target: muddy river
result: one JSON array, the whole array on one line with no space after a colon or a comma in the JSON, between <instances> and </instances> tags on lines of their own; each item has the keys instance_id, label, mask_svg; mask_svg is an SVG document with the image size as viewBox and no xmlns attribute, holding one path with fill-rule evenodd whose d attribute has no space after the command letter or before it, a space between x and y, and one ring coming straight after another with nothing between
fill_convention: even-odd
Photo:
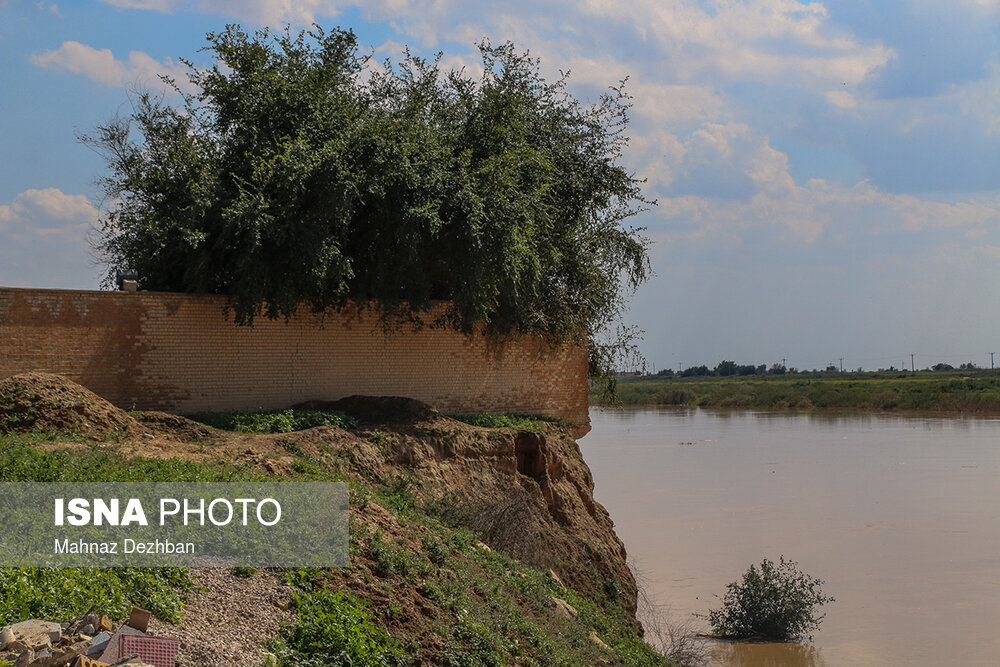
<instances>
[{"instance_id":1,"label":"muddy river","mask_svg":"<svg viewBox=\"0 0 1000 667\"><path fill-rule=\"evenodd\" d=\"M747 666L1000 665L1000 420L855 414L829 415L663 409L595 410L591 412L593 431L579 442L596 480L595 497L608 509L652 600L669 607L671 617L708 630L700 615L717 606L727 584L765 556L776 561L782 555L799 563L800 569L827 582L823 591L836 598L811 645L757 645L713 643L714 664Z\"/></svg>"}]
</instances>

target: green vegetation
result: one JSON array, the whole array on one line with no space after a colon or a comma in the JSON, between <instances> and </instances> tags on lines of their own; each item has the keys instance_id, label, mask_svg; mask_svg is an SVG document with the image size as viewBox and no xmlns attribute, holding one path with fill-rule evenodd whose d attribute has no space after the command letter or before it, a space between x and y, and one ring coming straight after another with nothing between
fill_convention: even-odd
<instances>
[{"instance_id":1,"label":"green vegetation","mask_svg":"<svg viewBox=\"0 0 1000 667\"><path fill-rule=\"evenodd\" d=\"M501 553L467 546L446 560L446 564L456 573L459 587L443 582L431 590L432 598L457 614L451 624L446 652L452 665L506 665L516 663L534 665L571 665L600 663L601 659L611 659L612 655L590 642L588 636L592 630L612 649L615 664L644 666L664 666L670 663L638 636L626 610L617 601L605 600L599 605L570 589L563 588L547 575L525 566ZM573 621L554 617L551 607L553 597L564 599L579 612Z\"/></svg>"},{"instance_id":2,"label":"green vegetation","mask_svg":"<svg viewBox=\"0 0 1000 667\"><path fill-rule=\"evenodd\" d=\"M900 372L846 373L832 372L753 376L660 378L652 377L619 379L618 398L624 405L670 405L720 408L795 409L823 408L930 411L978 413L1000 413L1000 377L988 371L967 372L963 374L922 371L916 373Z\"/></svg>"},{"instance_id":3,"label":"green vegetation","mask_svg":"<svg viewBox=\"0 0 1000 667\"><path fill-rule=\"evenodd\" d=\"M60 619L85 613L93 602L100 600L103 612L115 618L125 618L133 606L145 607L164 620L175 621L180 618L182 592L189 587L187 571L180 568L0 568L0 625L28 618ZM188 462L145 459L128 460L109 449L96 447L80 451L39 451L30 445L60 439L57 435L35 434L25 435L0 435L0 482L107 481L226 481L239 472L236 468L221 466L206 466Z\"/></svg>"},{"instance_id":4,"label":"green vegetation","mask_svg":"<svg viewBox=\"0 0 1000 667\"><path fill-rule=\"evenodd\" d=\"M346 429L356 428L356 421L342 412L288 409L279 411L233 412L212 412L193 415L192 419L223 430L252 433L284 433L297 431L318 426L335 426Z\"/></svg>"},{"instance_id":5,"label":"green vegetation","mask_svg":"<svg viewBox=\"0 0 1000 667\"><path fill-rule=\"evenodd\" d=\"M592 369L608 368L626 297L648 277L647 239L624 222L651 204L642 194L643 182L622 165L630 103L622 81L588 105L569 94L566 76L546 82L538 62L510 45L479 44L483 74L474 77L473 68L449 71L405 51L401 62L372 67L347 29L247 33L236 25L208 35L205 50L214 64L205 70L188 63L190 87L178 88L179 107L149 94L137 94L130 116L111 120L79 139L105 156L109 171L101 181L107 203L100 246L109 269L106 282L113 284L117 270L136 270L141 290L227 294L238 321L287 316L304 307L320 310L353 302L377 309L390 323L411 322L438 300L450 302L446 314L430 323L474 334L483 325L497 337L534 333L553 341L592 341Z\"/></svg>"},{"instance_id":6,"label":"green vegetation","mask_svg":"<svg viewBox=\"0 0 1000 667\"><path fill-rule=\"evenodd\" d=\"M753 639L775 641L788 641L806 638L817 629L825 615L817 615L816 608L835 599L822 593L821 588L824 582L801 572L794 561L787 561L781 556L778 566L765 557L759 566L751 565L741 581L729 583L721 608L710 612L709 621L715 633L720 637L734 639Z\"/></svg>"},{"instance_id":7,"label":"green vegetation","mask_svg":"<svg viewBox=\"0 0 1000 667\"><path fill-rule=\"evenodd\" d=\"M181 594L191 586L185 569L175 568L0 568L0 626L30 618L45 618L59 620L84 614L96 600L100 602L102 612L116 619L126 618L134 605L145 608L166 621L175 622L181 617Z\"/></svg>"},{"instance_id":8,"label":"green vegetation","mask_svg":"<svg viewBox=\"0 0 1000 667\"><path fill-rule=\"evenodd\" d=\"M38 617L56 620L85 613L94 601L100 601L103 612L115 618L125 618L134 605L146 608L162 619L175 622L181 616L183 591L190 586L186 568L0 568L0 625L19 620ZM73 438L73 434L32 433L20 435L0 433L0 482L211 482L262 480L267 477L244 467L221 461L206 463L173 459L126 458L111 447L95 445L85 449L42 451L32 446ZM292 478L344 479L328 468L321 475L292 473Z\"/></svg>"},{"instance_id":9,"label":"green vegetation","mask_svg":"<svg viewBox=\"0 0 1000 667\"><path fill-rule=\"evenodd\" d=\"M271 649L278 658L278 667L288 667L326 665L362 665L376 667L405 664L402 651L386 631L373 623L368 604L355 596L338 591L320 590L311 593L295 595L296 623L282 627L280 639L272 643Z\"/></svg>"},{"instance_id":10,"label":"green vegetation","mask_svg":"<svg viewBox=\"0 0 1000 667\"><path fill-rule=\"evenodd\" d=\"M559 424L563 422L557 418L538 415L531 415L510 413L502 414L480 413L462 414L448 415L454 419L475 426L493 428L508 428L544 432L547 424Z\"/></svg>"},{"instance_id":11,"label":"green vegetation","mask_svg":"<svg viewBox=\"0 0 1000 667\"><path fill-rule=\"evenodd\" d=\"M61 439L44 434L0 435L0 482L211 482L264 480L265 476L246 467L220 462L209 464L176 459L157 459L127 458L110 447L93 446L82 450L69 450L43 451L30 446Z\"/></svg>"},{"instance_id":12,"label":"green vegetation","mask_svg":"<svg viewBox=\"0 0 1000 667\"><path fill-rule=\"evenodd\" d=\"M423 655L424 663L474 667L484 665L566 666L608 663L647 667L665 667L671 663L641 639L616 581L589 597L563 587L550 576L477 542L482 538L451 519L454 510L423 497L411 473L402 466L384 477L351 478L351 567L347 569L286 571L286 578L298 591L294 598L295 621L284 628L271 645L280 665L297 666L334 664L407 665ZM38 617L58 620L84 613L95 600L114 616L126 615L132 605L143 606L165 620L176 620L182 612L183 596L190 586L185 569L13 569L0 570L0 623ZM223 460L200 462L128 458L117 452L113 442L53 451L36 450L65 436L37 433L24 435L0 435L0 481L212 481L264 479L258 470ZM314 455L289 437L279 445L295 459L286 478L345 480L341 470L350 454L329 447ZM578 611L577 619L564 619L553 612L552 597L564 599ZM611 652L588 639L593 631L611 648ZM236 576L254 576L253 568L236 568ZM431 659L421 641L433 636ZM377 526L367 522L365 516L379 517Z\"/></svg>"}]
</instances>

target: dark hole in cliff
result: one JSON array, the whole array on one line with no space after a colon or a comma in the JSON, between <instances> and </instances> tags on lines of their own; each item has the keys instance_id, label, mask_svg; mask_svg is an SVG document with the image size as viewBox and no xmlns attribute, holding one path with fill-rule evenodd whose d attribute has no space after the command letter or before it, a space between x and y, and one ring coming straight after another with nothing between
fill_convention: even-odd
<instances>
[{"instance_id":1,"label":"dark hole in cliff","mask_svg":"<svg viewBox=\"0 0 1000 667\"><path fill-rule=\"evenodd\" d=\"M545 467L544 458L541 451L544 440L540 434L526 431L518 432L515 441L515 451L516 463L518 472L537 481L541 481L544 475Z\"/></svg>"}]
</instances>

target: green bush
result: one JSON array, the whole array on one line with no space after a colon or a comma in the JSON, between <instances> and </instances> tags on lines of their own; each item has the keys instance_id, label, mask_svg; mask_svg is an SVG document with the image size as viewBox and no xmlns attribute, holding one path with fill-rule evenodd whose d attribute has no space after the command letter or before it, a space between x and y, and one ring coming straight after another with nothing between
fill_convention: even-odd
<instances>
[{"instance_id":1,"label":"green bush","mask_svg":"<svg viewBox=\"0 0 1000 667\"><path fill-rule=\"evenodd\" d=\"M170 622L177 622L181 616L181 593L190 586L187 570L179 568L0 568L0 626L32 618L59 620L68 617L84 614L93 603L98 603L101 612L117 619L126 617L133 606L140 606L153 612L157 617Z\"/></svg>"},{"instance_id":2,"label":"green bush","mask_svg":"<svg viewBox=\"0 0 1000 667\"><path fill-rule=\"evenodd\" d=\"M335 426L349 430L356 426L356 420L342 413L337 412L287 409L282 411L236 412L223 412L203 413L192 416L194 419L210 426L224 430L253 433L282 433L298 431L319 426Z\"/></svg>"},{"instance_id":3,"label":"green bush","mask_svg":"<svg viewBox=\"0 0 1000 667\"><path fill-rule=\"evenodd\" d=\"M805 638L818 627L825 615L817 615L816 607L835 600L823 594L820 588L824 582L801 572L794 561L786 561L782 556L778 565L765 558L759 566L751 565L741 581L728 584L721 608L710 612L709 621L715 634L729 639L758 639L774 641L789 641Z\"/></svg>"},{"instance_id":4,"label":"green bush","mask_svg":"<svg viewBox=\"0 0 1000 667\"><path fill-rule=\"evenodd\" d=\"M361 665L376 667L403 664L402 652L395 641L386 630L376 625L370 620L368 603L354 596L335 590L324 590L296 596L297 622L282 628L281 639L272 643L271 648L278 657L279 667L335 665Z\"/></svg>"},{"instance_id":5,"label":"green bush","mask_svg":"<svg viewBox=\"0 0 1000 667\"><path fill-rule=\"evenodd\" d=\"M467 611L463 610L457 614L457 620L451 631L451 637L444 647L443 652L449 667L502 667L510 663L508 656L516 650L516 646L507 638L485 626L474 622Z\"/></svg>"}]
</instances>

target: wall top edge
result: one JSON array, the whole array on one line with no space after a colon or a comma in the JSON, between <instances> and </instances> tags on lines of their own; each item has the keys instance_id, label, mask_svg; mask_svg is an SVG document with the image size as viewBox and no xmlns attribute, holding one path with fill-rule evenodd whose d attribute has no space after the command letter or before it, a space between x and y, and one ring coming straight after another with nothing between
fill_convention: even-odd
<instances>
[{"instance_id":1,"label":"wall top edge","mask_svg":"<svg viewBox=\"0 0 1000 667\"><path fill-rule=\"evenodd\" d=\"M228 296L223 294L147 291L130 292L119 290L52 288L17 287L0 285L0 293L11 292L42 295L51 294L57 294L91 296L107 298L126 298L131 299L147 297L183 299L199 299L223 302L228 301ZM432 308L450 305L451 301L441 300L431 300L430 304Z\"/></svg>"}]
</instances>

